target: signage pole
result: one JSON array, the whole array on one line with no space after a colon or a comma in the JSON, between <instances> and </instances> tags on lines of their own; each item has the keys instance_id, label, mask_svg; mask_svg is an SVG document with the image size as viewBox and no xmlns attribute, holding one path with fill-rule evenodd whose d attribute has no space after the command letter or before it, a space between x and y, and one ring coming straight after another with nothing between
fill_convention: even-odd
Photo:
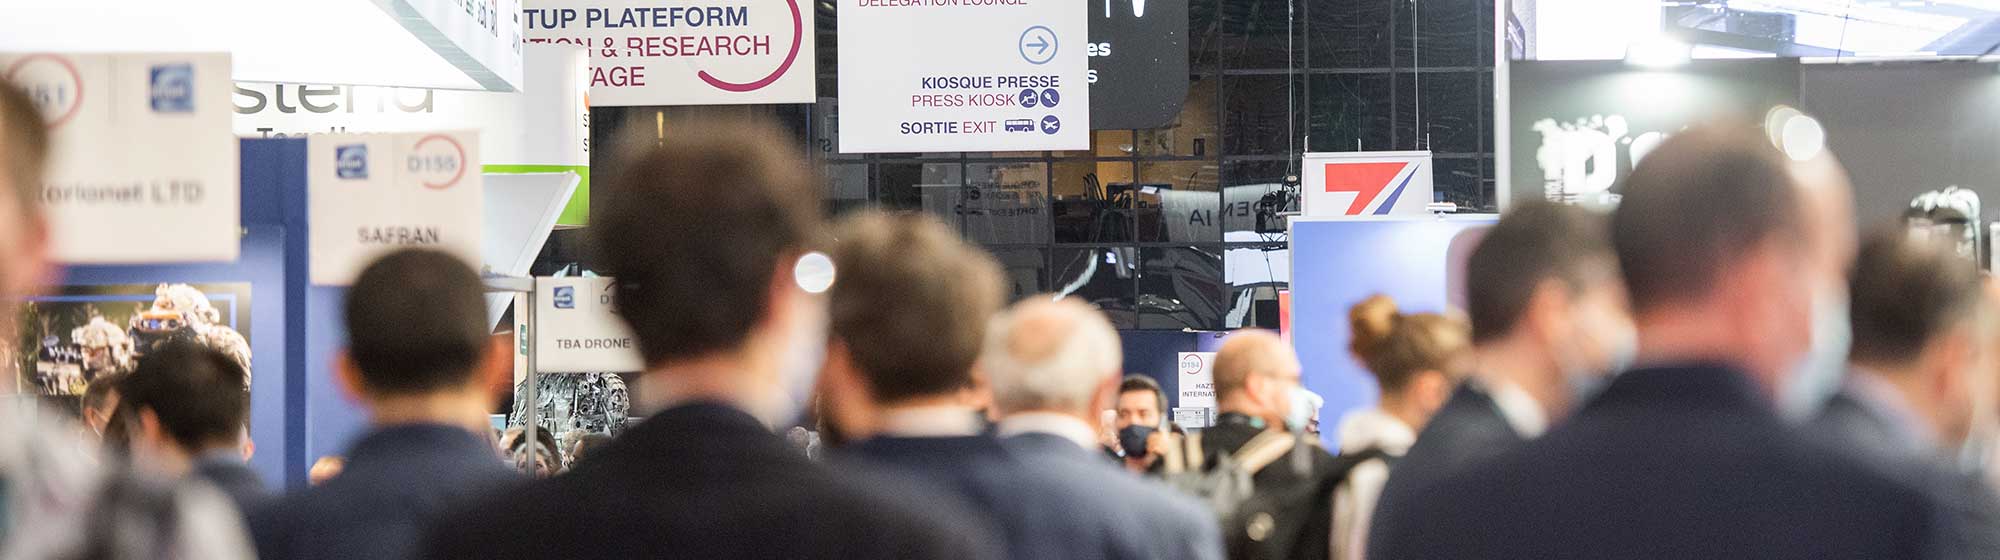
<instances>
[{"instance_id":1,"label":"signage pole","mask_svg":"<svg viewBox=\"0 0 2000 560\"><path fill-rule=\"evenodd\" d=\"M527 295L525 307L529 317L524 324L529 331L526 349L526 357L528 365L525 381L526 386L523 441L524 449L528 451L528 468L531 475L535 464L535 447L539 430L539 408L538 395L540 370L537 361L538 349L537 332L539 327L538 316L538 303L539 289L533 288L532 283ZM552 460L555 450L551 448Z\"/></svg>"}]
</instances>

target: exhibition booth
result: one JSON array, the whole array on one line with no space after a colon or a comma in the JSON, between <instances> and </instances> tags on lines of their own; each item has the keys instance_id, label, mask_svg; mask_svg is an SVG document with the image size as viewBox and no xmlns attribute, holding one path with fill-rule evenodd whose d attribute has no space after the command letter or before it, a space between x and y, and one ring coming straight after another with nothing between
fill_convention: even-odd
<instances>
[{"instance_id":1,"label":"exhibition booth","mask_svg":"<svg viewBox=\"0 0 2000 560\"><path fill-rule=\"evenodd\" d=\"M828 85L815 74L814 8L797 0L742 0L704 9L635 6L635 2L343 0L324 3L326 17L353 26L333 37L297 21L278 31L246 21L281 20L285 2L215 2L188 12L141 2L35 4L42 21L185 21L189 30L167 36L135 25L117 41L81 43L110 33L0 21L0 72L41 102L57 145L46 193L65 276L61 286L25 305L9 368L19 391L71 403L94 379L125 367L162 341L186 337L218 346L249 365L255 469L269 481L300 486L316 458L341 454L365 421L333 381L331 367L340 347L342 287L372 258L400 246L429 246L455 252L487 273L494 332L516 339L514 406L495 420L496 431L524 425L520 439L622 430L640 362L612 310L615 283L584 270L536 270L553 234L589 225L591 169L617 150L591 147L591 107L802 104L809 113L837 94L840 114L815 114L840 154L1065 152L1091 149L1093 129L1156 126L1180 106L1092 83L1143 84L1150 64L1186 74L1185 48L1098 72L1089 58L1120 51L1087 37L1096 16L1080 2L1025 9L861 5L838 18L839 58L897 53L897 63L848 66ZM1753 58L1704 58L1698 44L1663 64L1635 64L1626 51L1524 59L1573 48L1560 40L1524 41L1574 23L1547 17L1528 30L1516 4L1496 10L1493 137L1499 203L1538 198L1599 207L1616 204L1621 180L1652 146L1693 123L1727 113L1763 118L1774 134L1816 136L1843 159L1855 182L1859 227L1909 216L1913 196L1960 187L1919 213L1962 208L1950 234L1971 238L1970 257L1988 256L1977 198L2000 194L2000 159L1986 154L2000 139L2000 73L1981 59L1804 62L1791 50ZM1430 151L1331 151L1282 154L1297 175L1243 199L1221 187L1216 197L1249 209L1280 192L1253 241L1283 240L1269 250L1246 250L1245 287L1285 286L1275 310L1329 419L1375 402L1375 384L1347 350L1349 306L1384 293L1410 311L1440 311L1462 304L1464 260L1495 215L1458 213L1433 186L1439 163ZM1124 331L1126 369L1160 380L1177 420L1193 429L1213 419L1213 354L1225 332L1157 329ZM1154 193L1168 214L1192 208L1172 193ZM1149 94L1189 95L1179 76ZM1152 12L1187 18L1185 1ZM625 133L673 134L658 114L655 130ZM362 28L385 40L359 46ZM961 42L1003 48L932 48ZM329 57L329 42L354 48Z\"/></svg>"}]
</instances>

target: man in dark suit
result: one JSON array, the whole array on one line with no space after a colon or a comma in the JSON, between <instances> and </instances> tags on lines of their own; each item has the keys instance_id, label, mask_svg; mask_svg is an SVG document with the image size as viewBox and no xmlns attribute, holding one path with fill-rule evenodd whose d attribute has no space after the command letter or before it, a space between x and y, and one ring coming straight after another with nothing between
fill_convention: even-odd
<instances>
[{"instance_id":1,"label":"man in dark suit","mask_svg":"<svg viewBox=\"0 0 2000 560\"><path fill-rule=\"evenodd\" d=\"M117 392L122 395L121 407L130 424L131 441L136 462L168 474L202 480L223 491L241 511L249 511L270 498L270 493L256 474L245 465L242 450L243 428L249 417L248 375L237 361L221 351L191 342L178 342L155 351L141 359L132 374L120 378Z\"/></svg>"},{"instance_id":2,"label":"man in dark suit","mask_svg":"<svg viewBox=\"0 0 2000 560\"><path fill-rule=\"evenodd\" d=\"M990 256L962 241L954 231L931 217L864 212L848 219L839 230L833 259L842 276L830 293L831 339L821 393L823 411L844 434L868 438L836 452L850 466L938 486L982 512L1002 536L1010 558L1060 559L1219 559L1215 524L1193 502L1106 464L1084 468L1034 459L1072 455L1059 453L1024 454L1004 448L998 439L981 433L975 410L961 398L985 342L988 320L1002 304L1002 272ZM1096 388L1092 378L1078 381ZM1076 372L1081 378L1099 372Z\"/></svg>"},{"instance_id":3,"label":"man in dark suit","mask_svg":"<svg viewBox=\"0 0 2000 560\"><path fill-rule=\"evenodd\" d=\"M620 558L901 558L962 560L991 557L990 536L942 503L920 502L915 489L865 484L811 462L770 427L791 425L812 387L825 344L826 313L820 296L834 276L821 255L807 253L822 229L815 181L793 139L764 122L689 120L675 123L673 135L638 153L607 184L610 198L592 218L596 264L616 276L616 311L629 326L647 368L639 385L638 408L660 410L567 474L476 504L434 528L429 558L532 559L582 556Z\"/></svg>"},{"instance_id":4,"label":"man in dark suit","mask_svg":"<svg viewBox=\"0 0 2000 560\"><path fill-rule=\"evenodd\" d=\"M1742 125L1712 123L1678 133L1638 163L1612 220L1613 243L1626 281L1639 338L1638 368L1622 374L1567 422L1483 465L1448 477L1412 495L1374 545L1381 559L1541 558L1923 558L1937 556L1938 504L1926 494L1841 453L1816 444L1783 421L1774 399L1795 381L1796 364L1837 350L1819 342L1839 338L1812 331L1838 325L1843 273L1854 251L1847 185L1837 164L1817 147L1797 143L1782 153L1761 130Z\"/></svg>"},{"instance_id":5,"label":"man in dark suit","mask_svg":"<svg viewBox=\"0 0 2000 560\"><path fill-rule=\"evenodd\" d=\"M999 429L1008 463L994 468L1015 472L1031 490L1025 519L1013 519L1047 540L1015 551L1015 558L1119 558L1220 559L1224 550L1215 516L1195 502L1103 460L1098 451L1099 412L1113 406L1121 383L1122 357L1116 332L1098 310L1075 300L1030 298L993 321L981 363L989 378L995 405L1002 414Z\"/></svg>"},{"instance_id":6,"label":"man in dark suit","mask_svg":"<svg viewBox=\"0 0 2000 560\"><path fill-rule=\"evenodd\" d=\"M449 507L519 481L519 474L506 467L481 432L491 429L486 416L495 403L494 388L505 386L511 374L510 340L490 338L480 277L460 258L439 251L412 249L389 254L366 267L346 293L344 321L350 343L335 366L338 383L369 412L372 426L348 451L344 470L337 476L253 513L249 524L261 558L272 560L367 558L394 560L412 557L424 526Z\"/></svg>"},{"instance_id":7,"label":"man in dark suit","mask_svg":"<svg viewBox=\"0 0 2000 560\"><path fill-rule=\"evenodd\" d=\"M1973 432L1975 422L1992 421L1980 395L1992 394L1993 375L1982 360L1988 339L1980 323L1986 304L1978 266L1940 243L1912 239L1901 229L1882 231L1863 245L1852 274L1849 294L1853 337L1849 372L1843 385L1826 404L1811 427L1834 444L1934 492L1950 508L1950 545L1970 557L2000 558L2000 500L1980 478L1953 465L1952 456Z\"/></svg>"},{"instance_id":8,"label":"man in dark suit","mask_svg":"<svg viewBox=\"0 0 2000 560\"><path fill-rule=\"evenodd\" d=\"M1471 324L1477 370L1430 419L1407 454L1398 461L1380 496L1371 532L1385 531L1384 522L1401 517L1391 512L1417 490L1452 472L1471 467L1544 432L1550 422L1569 413L1576 398L1628 358L1634 341L1616 261L1601 217L1586 209L1543 202L1516 204L1484 237L1467 262L1466 305Z\"/></svg>"}]
</instances>

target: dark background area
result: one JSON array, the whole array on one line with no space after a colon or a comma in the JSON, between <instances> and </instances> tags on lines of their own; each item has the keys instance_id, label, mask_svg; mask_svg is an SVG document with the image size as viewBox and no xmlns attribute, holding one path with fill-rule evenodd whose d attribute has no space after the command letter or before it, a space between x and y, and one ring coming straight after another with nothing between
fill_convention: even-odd
<instances>
[{"instance_id":1,"label":"dark background area","mask_svg":"<svg viewBox=\"0 0 2000 560\"><path fill-rule=\"evenodd\" d=\"M825 199L831 213L870 207L931 211L994 252L1013 277L1014 298L1073 287L1074 293L1103 307L1121 329L1213 330L1263 324L1275 326L1276 282L1230 281L1223 262L1226 250L1282 250L1284 234L1253 234L1254 219L1240 201L1276 189L1304 151L1433 150L1437 198L1476 211L1495 211L1492 153L1492 0L1180 0L1188 3L1188 75L1155 77L1163 88L1185 79L1187 98L1174 122L1158 128L1095 131L1092 150L1071 152L840 154L837 149L837 39L833 4L821 2L816 17L820 103L812 105L701 107L601 107L592 109L593 170L597 177L613 177L620 145L671 132L675 119L692 114L726 112L769 115L790 126L826 180ZM559 232L536 274L582 258L573 232ZM593 191L595 197L618 187L606 180Z\"/></svg>"}]
</instances>

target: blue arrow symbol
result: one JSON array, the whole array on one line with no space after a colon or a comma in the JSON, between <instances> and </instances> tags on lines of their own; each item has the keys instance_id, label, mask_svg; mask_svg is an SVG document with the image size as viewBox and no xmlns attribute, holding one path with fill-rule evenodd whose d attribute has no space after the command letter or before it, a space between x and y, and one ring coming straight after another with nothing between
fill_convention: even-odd
<instances>
[{"instance_id":1,"label":"blue arrow symbol","mask_svg":"<svg viewBox=\"0 0 2000 560\"><path fill-rule=\"evenodd\" d=\"M1036 54L1039 55L1045 54L1050 45L1045 38L1038 37L1034 43L1027 44L1027 46L1037 48Z\"/></svg>"}]
</instances>

